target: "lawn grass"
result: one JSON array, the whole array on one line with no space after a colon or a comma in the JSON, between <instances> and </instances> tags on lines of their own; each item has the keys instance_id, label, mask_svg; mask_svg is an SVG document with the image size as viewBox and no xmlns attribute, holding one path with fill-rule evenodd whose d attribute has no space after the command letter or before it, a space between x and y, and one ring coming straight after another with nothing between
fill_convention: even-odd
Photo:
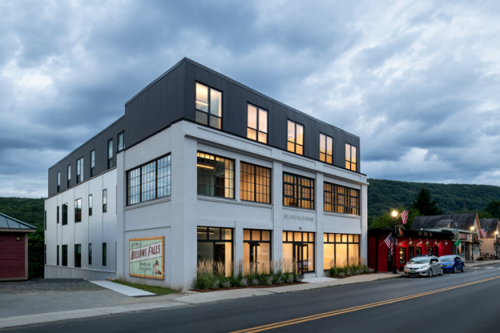
<instances>
[{"instance_id":1,"label":"lawn grass","mask_svg":"<svg viewBox=\"0 0 500 333\"><path fill-rule=\"evenodd\" d=\"M121 281L115 280L112 281L112 282L135 288L149 292L159 295L167 295L172 293L176 293L177 291L167 288L157 286L153 286L138 284Z\"/></svg>"}]
</instances>

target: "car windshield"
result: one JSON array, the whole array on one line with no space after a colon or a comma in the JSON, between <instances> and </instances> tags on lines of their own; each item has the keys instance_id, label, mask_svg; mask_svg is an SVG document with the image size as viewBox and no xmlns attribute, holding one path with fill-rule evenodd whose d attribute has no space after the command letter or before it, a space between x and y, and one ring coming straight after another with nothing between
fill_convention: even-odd
<instances>
[{"instance_id":1,"label":"car windshield","mask_svg":"<svg viewBox=\"0 0 500 333\"><path fill-rule=\"evenodd\" d=\"M439 258L441 262L451 262L455 260L455 256L442 256Z\"/></svg>"},{"instance_id":2,"label":"car windshield","mask_svg":"<svg viewBox=\"0 0 500 333\"><path fill-rule=\"evenodd\" d=\"M428 263L428 260L430 259L423 257L419 258L415 258L411 259L409 263L412 264L424 264Z\"/></svg>"}]
</instances>

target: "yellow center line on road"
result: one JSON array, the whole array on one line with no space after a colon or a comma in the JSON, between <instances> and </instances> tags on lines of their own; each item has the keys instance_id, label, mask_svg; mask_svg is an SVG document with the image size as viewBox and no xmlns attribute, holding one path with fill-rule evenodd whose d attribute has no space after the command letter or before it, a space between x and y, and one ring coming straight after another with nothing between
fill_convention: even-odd
<instances>
[{"instance_id":1,"label":"yellow center line on road","mask_svg":"<svg viewBox=\"0 0 500 333\"><path fill-rule=\"evenodd\" d=\"M466 283L449 287L442 288L434 290L387 300L354 307L318 314L294 319L275 323L251 328L232 332L233 333L251 333L264 331L305 322L334 316L346 313L358 311L365 309L381 306L425 296L439 293L482 283L500 278L500 276L494 277L476 281Z\"/></svg>"}]
</instances>

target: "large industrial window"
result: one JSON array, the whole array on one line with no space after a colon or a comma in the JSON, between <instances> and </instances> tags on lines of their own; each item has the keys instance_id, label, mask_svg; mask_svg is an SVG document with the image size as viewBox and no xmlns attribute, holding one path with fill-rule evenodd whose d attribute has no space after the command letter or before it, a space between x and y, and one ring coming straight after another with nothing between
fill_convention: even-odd
<instances>
[{"instance_id":1,"label":"large industrial window","mask_svg":"<svg viewBox=\"0 0 500 333\"><path fill-rule=\"evenodd\" d=\"M67 266L68 256L68 245L62 245L62 266Z\"/></svg>"},{"instance_id":2,"label":"large industrial window","mask_svg":"<svg viewBox=\"0 0 500 333\"><path fill-rule=\"evenodd\" d=\"M75 201L74 205L75 217L75 222L81 222L82 220L82 202L81 198L76 200Z\"/></svg>"},{"instance_id":3,"label":"large industrial window","mask_svg":"<svg viewBox=\"0 0 500 333\"><path fill-rule=\"evenodd\" d=\"M320 134L320 152L319 157L320 161L325 162L329 164L333 164L333 138L329 136L322 134Z\"/></svg>"},{"instance_id":4,"label":"large industrial window","mask_svg":"<svg viewBox=\"0 0 500 333\"><path fill-rule=\"evenodd\" d=\"M283 183L284 193L283 191L284 206L299 207L299 208L314 209L314 180L312 179L287 173L283 173Z\"/></svg>"},{"instance_id":5,"label":"large industrial window","mask_svg":"<svg viewBox=\"0 0 500 333\"><path fill-rule=\"evenodd\" d=\"M124 139L124 132L122 132L118 134L118 147L117 151L119 152L123 150L124 150L125 146Z\"/></svg>"},{"instance_id":6,"label":"large industrial window","mask_svg":"<svg viewBox=\"0 0 500 333\"><path fill-rule=\"evenodd\" d=\"M245 275L251 272L255 272L260 274L265 273L269 273L271 259L271 231L267 230L263 230L245 229L243 232L243 272Z\"/></svg>"},{"instance_id":7,"label":"large industrial window","mask_svg":"<svg viewBox=\"0 0 500 333\"><path fill-rule=\"evenodd\" d=\"M332 267L344 267L348 265L360 264L360 235L344 234L334 234L326 233L323 234L324 252L324 269L326 270Z\"/></svg>"},{"instance_id":8,"label":"large industrial window","mask_svg":"<svg viewBox=\"0 0 500 333\"><path fill-rule=\"evenodd\" d=\"M88 264L91 265L92 265L92 243L89 243L88 246Z\"/></svg>"},{"instance_id":9,"label":"large industrial window","mask_svg":"<svg viewBox=\"0 0 500 333\"><path fill-rule=\"evenodd\" d=\"M249 104L248 106L247 129L247 138L258 141L263 143L267 143L268 123L268 112L265 110L254 106Z\"/></svg>"},{"instance_id":10,"label":"large industrial window","mask_svg":"<svg viewBox=\"0 0 500 333\"><path fill-rule=\"evenodd\" d=\"M81 244L75 244L74 248L74 267L81 267Z\"/></svg>"},{"instance_id":11,"label":"large industrial window","mask_svg":"<svg viewBox=\"0 0 500 333\"><path fill-rule=\"evenodd\" d=\"M60 170L57 174L57 193L61 192L60 191L61 178L60 175L61 177Z\"/></svg>"},{"instance_id":12,"label":"large industrial window","mask_svg":"<svg viewBox=\"0 0 500 333\"><path fill-rule=\"evenodd\" d=\"M83 170L84 164L84 160L82 156L81 158L77 160L77 170L76 183L79 183L83 181L83 177L84 173Z\"/></svg>"},{"instance_id":13,"label":"large industrial window","mask_svg":"<svg viewBox=\"0 0 500 333\"><path fill-rule=\"evenodd\" d=\"M287 150L298 154L303 156L304 150L303 146L304 144L304 129L303 125L301 125L292 121L288 120L287 131Z\"/></svg>"},{"instance_id":14,"label":"large industrial window","mask_svg":"<svg viewBox=\"0 0 500 333\"><path fill-rule=\"evenodd\" d=\"M92 150L91 152L91 156L90 161L91 159L90 168L90 175L91 177L95 175L95 150Z\"/></svg>"},{"instance_id":15,"label":"large industrial window","mask_svg":"<svg viewBox=\"0 0 500 333\"><path fill-rule=\"evenodd\" d=\"M68 165L67 168L67 185L68 189L70 187L71 175L71 165Z\"/></svg>"},{"instance_id":16,"label":"large industrial window","mask_svg":"<svg viewBox=\"0 0 500 333\"><path fill-rule=\"evenodd\" d=\"M314 233L310 232L301 232L283 231L283 272L290 272L294 270L300 274L307 272L314 272L315 270L314 264L315 252L315 240Z\"/></svg>"},{"instance_id":17,"label":"large industrial window","mask_svg":"<svg viewBox=\"0 0 500 333\"><path fill-rule=\"evenodd\" d=\"M67 225L68 223L68 203L66 203L62 205L62 225Z\"/></svg>"},{"instance_id":18,"label":"large industrial window","mask_svg":"<svg viewBox=\"0 0 500 333\"><path fill-rule=\"evenodd\" d=\"M168 155L127 172L127 204L132 205L137 203L151 200L171 195L171 157Z\"/></svg>"},{"instance_id":19,"label":"large industrial window","mask_svg":"<svg viewBox=\"0 0 500 333\"><path fill-rule=\"evenodd\" d=\"M102 264L103 266L107 266L107 243L103 243L102 246Z\"/></svg>"},{"instance_id":20,"label":"large industrial window","mask_svg":"<svg viewBox=\"0 0 500 333\"><path fill-rule=\"evenodd\" d=\"M114 166L113 163L113 139L110 139L108 142L108 150L107 157L108 161L107 164L108 168L112 168Z\"/></svg>"},{"instance_id":21,"label":"large industrial window","mask_svg":"<svg viewBox=\"0 0 500 333\"><path fill-rule=\"evenodd\" d=\"M93 197L91 193L88 197L88 212L89 216L92 216L93 210Z\"/></svg>"},{"instance_id":22,"label":"large industrial window","mask_svg":"<svg viewBox=\"0 0 500 333\"><path fill-rule=\"evenodd\" d=\"M233 240L232 235L232 229L224 228L201 227L197 227L197 251L198 265L208 265L218 272L223 273L227 276L230 276L232 272L233 256L233 248L232 244Z\"/></svg>"},{"instance_id":23,"label":"large industrial window","mask_svg":"<svg viewBox=\"0 0 500 333\"><path fill-rule=\"evenodd\" d=\"M209 126L214 128L221 129L222 109L222 93L214 89L208 87L199 83L196 83L196 122Z\"/></svg>"},{"instance_id":24,"label":"large industrial window","mask_svg":"<svg viewBox=\"0 0 500 333\"><path fill-rule=\"evenodd\" d=\"M57 212L56 213L57 217L56 218L57 224L58 224L60 220L59 216L60 212L60 209L58 205L56 208Z\"/></svg>"},{"instance_id":25,"label":"large industrial window","mask_svg":"<svg viewBox=\"0 0 500 333\"><path fill-rule=\"evenodd\" d=\"M346 169L354 171L357 171L357 147L346 143L345 145L346 165Z\"/></svg>"},{"instance_id":26,"label":"large industrial window","mask_svg":"<svg viewBox=\"0 0 500 333\"><path fill-rule=\"evenodd\" d=\"M198 152L197 155L197 192L198 194L222 197L227 198L234 198L234 161L229 159L209 154Z\"/></svg>"},{"instance_id":27,"label":"large industrial window","mask_svg":"<svg viewBox=\"0 0 500 333\"><path fill-rule=\"evenodd\" d=\"M104 189L102 193L103 193L102 196L102 209L103 213L106 213L107 211L107 189Z\"/></svg>"},{"instance_id":28,"label":"large industrial window","mask_svg":"<svg viewBox=\"0 0 500 333\"><path fill-rule=\"evenodd\" d=\"M250 164L241 162L240 166L240 199L243 200L265 203L271 203L271 171L270 169Z\"/></svg>"},{"instance_id":29,"label":"large industrial window","mask_svg":"<svg viewBox=\"0 0 500 333\"><path fill-rule=\"evenodd\" d=\"M360 215L360 191L352 188L332 184L325 182L324 185L324 211L356 215Z\"/></svg>"}]
</instances>

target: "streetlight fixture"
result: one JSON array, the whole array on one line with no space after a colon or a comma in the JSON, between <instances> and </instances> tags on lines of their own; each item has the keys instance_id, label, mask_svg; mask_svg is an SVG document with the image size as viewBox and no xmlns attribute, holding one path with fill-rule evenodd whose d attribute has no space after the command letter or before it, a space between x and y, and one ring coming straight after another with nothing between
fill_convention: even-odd
<instances>
[{"instance_id":1,"label":"streetlight fixture","mask_svg":"<svg viewBox=\"0 0 500 333\"><path fill-rule=\"evenodd\" d=\"M394 260L393 267L393 274L398 274L397 268L396 257L397 259L396 248L396 241L397 233L396 218L397 220L398 212L395 210L393 210L391 214L394 220L394 232L393 251L393 262Z\"/></svg>"},{"instance_id":2,"label":"streetlight fixture","mask_svg":"<svg viewBox=\"0 0 500 333\"><path fill-rule=\"evenodd\" d=\"M474 235L474 228L475 230L474 226L471 226L470 231L471 229L471 243L470 241L471 245L471 261L474 262L473 253L474 255L473 247L474 243L473 245Z\"/></svg>"}]
</instances>

